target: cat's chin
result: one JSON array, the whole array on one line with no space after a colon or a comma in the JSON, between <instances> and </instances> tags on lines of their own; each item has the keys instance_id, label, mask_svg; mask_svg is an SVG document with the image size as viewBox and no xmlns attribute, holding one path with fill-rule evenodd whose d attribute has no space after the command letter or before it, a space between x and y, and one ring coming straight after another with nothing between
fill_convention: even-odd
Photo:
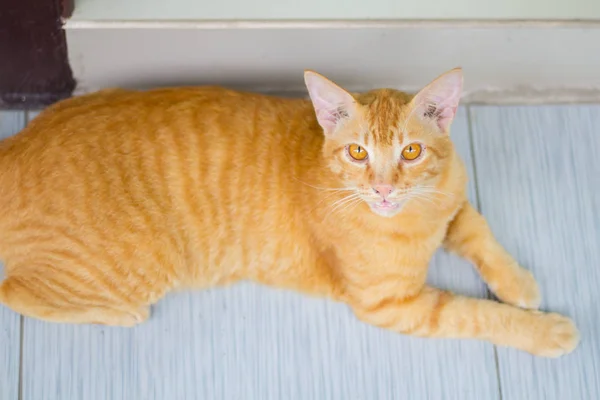
<instances>
[{"instance_id":1,"label":"cat's chin","mask_svg":"<svg viewBox=\"0 0 600 400\"><path fill-rule=\"evenodd\" d=\"M376 202L378 203L372 202L368 204L372 212L379 216L386 217L392 217L398 214L402 209L405 201L397 202L390 202L384 201L386 202Z\"/></svg>"}]
</instances>

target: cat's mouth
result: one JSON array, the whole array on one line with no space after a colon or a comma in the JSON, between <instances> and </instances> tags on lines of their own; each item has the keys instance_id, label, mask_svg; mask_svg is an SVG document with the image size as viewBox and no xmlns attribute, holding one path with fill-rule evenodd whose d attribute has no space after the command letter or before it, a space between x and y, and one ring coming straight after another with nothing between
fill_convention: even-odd
<instances>
[{"instance_id":1,"label":"cat's mouth","mask_svg":"<svg viewBox=\"0 0 600 400\"><path fill-rule=\"evenodd\" d=\"M383 200L383 201L377 203L373 203L372 206L379 209L388 209L390 210L395 209L400 207L400 204L396 202L391 202L387 200Z\"/></svg>"},{"instance_id":2,"label":"cat's mouth","mask_svg":"<svg viewBox=\"0 0 600 400\"><path fill-rule=\"evenodd\" d=\"M370 202L369 205L372 211L377 214L383 216L389 217L394 215L398 213L401 209L404 201L397 202L393 201L385 200L377 202Z\"/></svg>"}]
</instances>

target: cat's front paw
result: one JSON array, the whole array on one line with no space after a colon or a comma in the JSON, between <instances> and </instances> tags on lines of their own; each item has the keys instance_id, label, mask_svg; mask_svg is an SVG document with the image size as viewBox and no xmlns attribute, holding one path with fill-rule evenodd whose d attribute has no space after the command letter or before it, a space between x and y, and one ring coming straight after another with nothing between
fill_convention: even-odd
<instances>
[{"instance_id":1,"label":"cat's front paw","mask_svg":"<svg viewBox=\"0 0 600 400\"><path fill-rule=\"evenodd\" d=\"M494 281L488 282L489 287L492 291L501 301L521 308L532 309L538 309L541 303L541 297L538 285L531 272L515 264L500 272Z\"/></svg>"},{"instance_id":2,"label":"cat's front paw","mask_svg":"<svg viewBox=\"0 0 600 400\"><path fill-rule=\"evenodd\" d=\"M528 351L535 355L540 356L554 358L567 354L573 351L578 345L580 336L578 331L572 320L564 316L554 313L547 314L539 313L535 319L535 331L538 334L534 334L532 348Z\"/></svg>"}]
</instances>

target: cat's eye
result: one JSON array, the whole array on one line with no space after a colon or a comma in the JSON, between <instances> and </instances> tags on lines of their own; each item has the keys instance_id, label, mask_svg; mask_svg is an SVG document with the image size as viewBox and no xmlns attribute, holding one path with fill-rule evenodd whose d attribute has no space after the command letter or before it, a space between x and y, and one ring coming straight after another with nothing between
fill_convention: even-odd
<instances>
[{"instance_id":1,"label":"cat's eye","mask_svg":"<svg viewBox=\"0 0 600 400\"><path fill-rule=\"evenodd\" d=\"M421 154L423 150L423 146L417 143L412 143L408 145L402 150L402 155L403 159L410 161L412 161L418 158Z\"/></svg>"},{"instance_id":2,"label":"cat's eye","mask_svg":"<svg viewBox=\"0 0 600 400\"><path fill-rule=\"evenodd\" d=\"M363 161L367 159L368 155L367 151L361 146L357 144L352 144L348 146L348 154L355 160L359 161Z\"/></svg>"}]
</instances>

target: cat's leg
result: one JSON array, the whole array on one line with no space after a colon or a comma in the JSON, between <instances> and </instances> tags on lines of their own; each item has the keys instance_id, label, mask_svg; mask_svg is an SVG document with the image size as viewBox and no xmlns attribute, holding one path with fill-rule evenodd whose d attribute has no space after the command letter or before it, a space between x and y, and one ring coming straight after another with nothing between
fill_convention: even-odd
<instances>
[{"instance_id":1,"label":"cat's leg","mask_svg":"<svg viewBox=\"0 0 600 400\"><path fill-rule=\"evenodd\" d=\"M487 340L497 345L513 347L539 356L556 357L569 353L577 346L579 339L578 331L570 319L556 314L523 309L489 300L483 300L459 296L449 292L426 286L418 294L406 298L370 296L366 293L362 299L356 299L351 305L358 318L367 323L402 333L425 337L452 338L466 338Z\"/></svg>"},{"instance_id":2,"label":"cat's leg","mask_svg":"<svg viewBox=\"0 0 600 400\"><path fill-rule=\"evenodd\" d=\"M449 226L444 245L447 249L467 259L473 263L490 289L501 301L521 307L535 309L539 307L541 301L538 286L532 274L518 264L496 240L483 216L474 209L467 201Z\"/></svg>"},{"instance_id":3,"label":"cat's leg","mask_svg":"<svg viewBox=\"0 0 600 400\"><path fill-rule=\"evenodd\" d=\"M0 285L0 303L23 315L51 322L68 323L86 323L130 327L145 321L149 315L149 306L102 293L91 288L76 287L61 279L61 273L45 276L34 269L34 274L30 269L28 274L23 274L18 271L11 273Z\"/></svg>"}]
</instances>

